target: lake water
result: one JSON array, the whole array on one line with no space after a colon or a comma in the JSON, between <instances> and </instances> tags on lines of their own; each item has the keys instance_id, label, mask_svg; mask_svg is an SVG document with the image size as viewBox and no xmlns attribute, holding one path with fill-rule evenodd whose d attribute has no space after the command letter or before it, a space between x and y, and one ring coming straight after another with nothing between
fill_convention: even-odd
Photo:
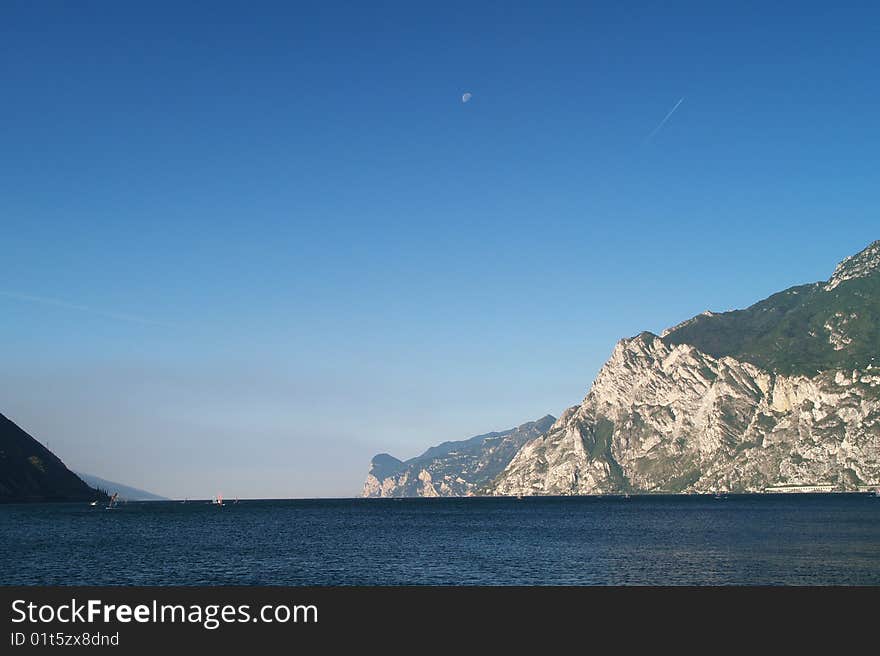
<instances>
[{"instance_id":1,"label":"lake water","mask_svg":"<svg viewBox=\"0 0 880 656\"><path fill-rule=\"evenodd\" d=\"M244 501L219 508L203 501L130 503L110 511L81 504L0 505L0 584L240 585L565 584L880 584L880 499L863 495L756 495L724 498L657 496L622 498L481 498L461 499Z\"/></svg>"}]
</instances>

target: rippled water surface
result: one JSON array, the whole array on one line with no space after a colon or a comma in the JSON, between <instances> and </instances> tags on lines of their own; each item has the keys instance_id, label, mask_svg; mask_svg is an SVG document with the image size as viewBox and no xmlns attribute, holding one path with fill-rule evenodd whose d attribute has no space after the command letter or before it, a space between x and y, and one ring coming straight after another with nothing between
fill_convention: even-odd
<instances>
[{"instance_id":1,"label":"rippled water surface","mask_svg":"<svg viewBox=\"0 0 880 656\"><path fill-rule=\"evenodd\" d=\"M247 501L219 508L203 501L130 503L111 511L79 504L0 505L0 584L277 584L282 585L411 584L880 584L880 499L862 495L761 495L725 498L699 497L353 500Z\"/></svg>"}]
</instances>

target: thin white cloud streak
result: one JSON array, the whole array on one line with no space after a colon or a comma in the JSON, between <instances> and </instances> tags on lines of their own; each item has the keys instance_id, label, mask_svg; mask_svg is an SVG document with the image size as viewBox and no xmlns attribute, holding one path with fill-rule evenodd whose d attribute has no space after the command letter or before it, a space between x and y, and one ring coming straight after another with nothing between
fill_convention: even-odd
<instances>
[{"instance_id":1,"label":"thin white cloud streak","mask_svg":"<svg viewBox=\"0 0 880 656\"><path fill-rule=\"evenodd\" d=\"M170 323L154 320L140 316L97 309L84 305L47 297L4 291L0 291L0 297L30 303L87 313L114 320L140 324L167 327L174 327Z\"/></svg>"},{"instance_id":2,"label":"thin white cloud streak","mask_svg":"<svg viewBox=\"0 0 880 656\"><path fill-rule=\"evenodd\" d=\"M675 112L685 99L685 97L681 97L678 101L648 136L646 137L645 142L650 141L663 127Z\"/></svg>"}]
</instances>

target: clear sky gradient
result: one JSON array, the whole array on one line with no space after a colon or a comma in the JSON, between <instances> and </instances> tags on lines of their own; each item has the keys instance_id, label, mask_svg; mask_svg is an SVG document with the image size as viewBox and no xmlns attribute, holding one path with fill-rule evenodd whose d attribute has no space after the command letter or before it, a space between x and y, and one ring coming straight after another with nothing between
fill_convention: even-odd
<instances>
[{"instance_id":1,"label":"clear sky gradient","mask_svg":"<svg viewBox=\"0 0 880 656\"><path fill-rule=\"evenodd\" d=\"M836 3L455 3L220 3L4 2L0 8L0 214L3 256L0 260L0 410L42 440L73 468L175 497L355 496L376 451L409 457L440 441L511 427L577 403L619 337L661 329L702 311L742 307L793 284L828 278L837 261L879 237L880 8Z\"/></svg>"}]
</instances>

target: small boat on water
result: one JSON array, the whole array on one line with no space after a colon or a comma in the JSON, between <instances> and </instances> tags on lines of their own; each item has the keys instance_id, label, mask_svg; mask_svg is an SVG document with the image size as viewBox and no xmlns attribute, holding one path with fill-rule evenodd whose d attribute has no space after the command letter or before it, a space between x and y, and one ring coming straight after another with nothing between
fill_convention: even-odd
<instances>
[{"instance_id":1,"label":"small boat on water","mask_svg":"<svg viewBox=\"0 0 880 656\"><path fill-rule=\"evenodd\" d=\"M118 505L118 491L111 496L109 504L106 508L108 510L117 509Z\"/></svg>"},{"instance_id":2,"label":"small boat on water","mask_svg":"<svg viewBox=\"0 0 880 656\"><path fill-rule=\"evenodd\" d=\"M223 500L222 495L218 494L212 501L212 504L221 507L223 506Z\"/></svg>"},{"instance_id":3,"label":"small boat on water","mask_svg":"<svg viewBox=\"0 0 880 656\"><path fill-rule=\"evenodd\" d=\"M97 506L98 502L98 500L93 500L95 501L90 502L89 506L93 507Z\"/></svg>"}]
</instances>

